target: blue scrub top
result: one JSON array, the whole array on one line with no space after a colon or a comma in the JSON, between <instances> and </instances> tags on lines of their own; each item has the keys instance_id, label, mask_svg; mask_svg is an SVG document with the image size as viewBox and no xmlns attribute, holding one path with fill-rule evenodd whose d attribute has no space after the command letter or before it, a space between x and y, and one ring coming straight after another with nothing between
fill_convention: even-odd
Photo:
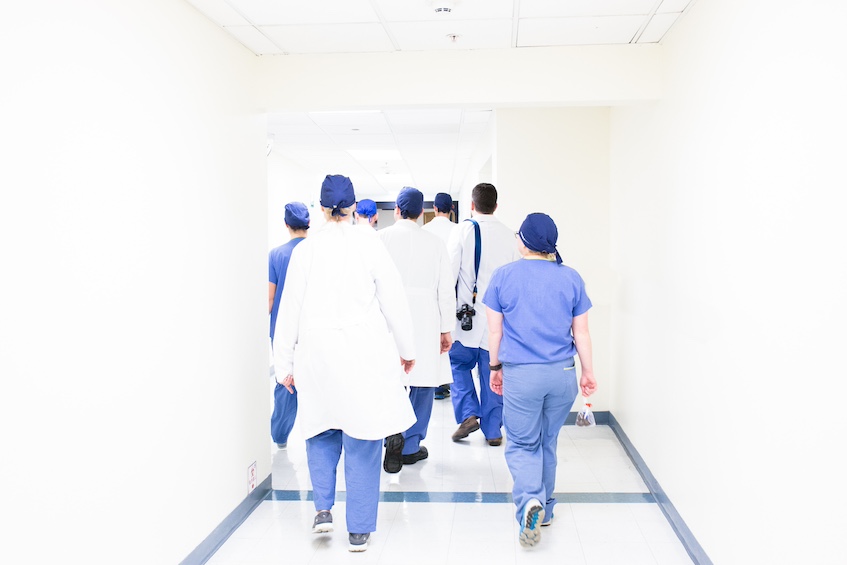
<instances>
[{"instance_id":1,"label":"blue scrub top","mask_svg":"<svg viewBox=\"0 0 847 565\"><path fill-rule=\"evenodd\" d=\"M269 282L276 285L274 300L270 316L270 337L273 341L281 294L284 287L285 277L293 249L305 238L295 238L284 244L271 250L269 254Z\"/></svg>"},{"instance_id":2,"label":"blue scrub top","mask_svg":"<svg viewBox=\"0 0 847 565\"><path fill-rule=\"evenodd\" d=\"M521 364L548 363L565 360L577 354L571 330L573 318L588 311L592 304L585 291L585 285L580 275L572 268L545 260L522 259L503 266L495 270L483 299L484 305L503 315L503 332L499 352L499 360L506 363Z\"/></svg>"}]
</instances>

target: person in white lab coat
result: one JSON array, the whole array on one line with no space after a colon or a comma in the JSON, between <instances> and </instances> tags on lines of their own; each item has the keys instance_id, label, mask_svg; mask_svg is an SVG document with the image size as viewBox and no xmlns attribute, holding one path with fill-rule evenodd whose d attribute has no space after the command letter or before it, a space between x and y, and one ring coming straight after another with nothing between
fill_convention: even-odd
<instances>
[{"instance_id":1,"label":"person in white lab coat","mask_svg":"<svg viewBox=\"0 0 847 565\"><path fill-rule=\"evenodd\" d=\"M458 428L452 436L453 441L459 441L480 428L490 446L499 446L502 442L502 397L493 393L489 386L489 374L488 330L485 310L480 300L487 288L493 271L497 268L520 258L514 232L497 219L493 214L497 207L497 190L491 183L480 183L472 189L471 204L472 219L461 222L451 238L448 247L457 286L457 308L474 310L477 314L457 321L453 334L454 342L450 354L453 377L451 396ZM478 277L475 273L475 231L473 222L477 222L480 230L481 248ZM472 374L475 367L479 377L479 397L476 392ZM469 321L472 327L464 330ZM473 290L476 283L476 296Z\"/></svg>"},{"instance_id":2,"label":"person in white lab coat","mask_svg":"<svg viewBox=\"0 0 847 565\"><path fill-rule=\"evenodd\" d=\"M457 228L457 224L450 218L454 210L454 205L452 197L449 194L443 193L437 193L433 201L434 217L424 225L422 229L437 236L447 245L453 232ZM436 388L434 396L435 400L441 400L450 396L450 384L452 381L451 369L449 360L449 356L443 356L441 370L443 376L442 383Z\"/></svg>"},{"instance_id":3,"label":"person in white lab coat","mask_svg":"<svg viewBox=\"0 0 847 565\"><path fill-rule=\"evenodd\" d=\"M345 453L346 511L350 551L365 551L370 534L376 526L383 438L409 428L416 420L398 368L411 372L416 354L412 321L400 274L381 241L349 223L356 195L348 177L329 174L322 184L320 203L326 222L297 247L292 254L281 299L273 346L276 379L284 386L293 388L296 379L298 394L300 427L306 439L307 457L317 514L312 527L315 533L333 531L331 510L335 500L336 472L342 449Z\"/></svg>"},{"instance_id":4,"label":"person in white lab coat","mask_svg":"<svg viewBox=\"0 0 847 565\"><path fill-rule=\"evenodd\" d=\"M428 457L428 449L420 443L426 436L431 415L435 388L442 383L441 358L447 358L452 343L451 332L455 323L455 291L450 264L445 245L438 237L422 230L416 221L423 211L423 194L415 188L405 187L397 197L394 224L377 232L400 271L413 318L417 356L414 369L408 374L409 396L416 415L416 422L403 433L387 439L383 468L390 473L398 473L404 464L413 464Z\"/></svg>"}]
</instances>

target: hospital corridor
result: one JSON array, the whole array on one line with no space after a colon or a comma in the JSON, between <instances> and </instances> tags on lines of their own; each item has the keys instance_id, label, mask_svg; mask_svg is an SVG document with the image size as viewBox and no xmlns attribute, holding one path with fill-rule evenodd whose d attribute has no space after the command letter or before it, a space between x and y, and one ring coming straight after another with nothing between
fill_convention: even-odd
<instances>
[{"instance_id":1,"label":"hospital corridor","mask_svg":"<svg viewBox=\"0 0 847 565\"><path fill-rule=\"evenodd\" d=\"M0 565L359 565L843 565L847 562L846 411L847 275L847 62L844 44L847 2L836 0L22 0L3 2L0 50ZM518 518L509 466L521 465L522 428L538 419L536 383L522 377L509 395L513 443L489 429L492 414L454 414L450 398L435 400L423 458L393 474L373 464L382 441L425 421L428 358L448 346L458 366L474 361L495 375L485 393L497 394L503 366L542 364L563 310L562 288L580 305L567 314L576 342L590 336L596 427L574 426L579 398L559 436L553 522L518 532L517 523L544 524L552 457L543 493L520 488L530 473L517 473ZM314 502L327 500L338 436L362 443L345 462L368 461L367 490L349 533L342 463L332 533L313 534ZM270 434L275 363L300 388L298 420L284 450ZM291 260L285 290L269 277L269 254L280 248L279 265ZM440 288L437 310L454 330L410 332L436 321L425 306ZM423 456L412 433L402 452L395 437L393 464ZM424 242L440 221L456 223L443 248ZM284 338L269 335L273 304L283 306ZM462 368L454 399L472 390L470 370ZM410 382L394 379L393 339ZM556 279L538 258L567 267L568 279ZM494 342L474 334L491 315ZM305 447L323 454L309 476ZM520 364L508 359L515 345L528 351ZM555 427L568 411L569 400L557 403ZM451 435L477 424L482 428L455 442ZM444 283L448 257L459 277ZM411 348L418 337L431 337L433 346ZM453 314L439 298L457 295ZM376 307L374 289L391 298Z\"/></svg>"},{"instance_id":2,"label":"hospital corridor","mask_svg":"<svg viewBox=\"0 0 847 565\"><path fill-rule=\"evenodd\" d=\"M541 542L531 549L519 546L511 492L512 480L503 457L505 445L490 448L479 431L456 443L449 438L455 426L450 398L435 401L428 436L422 443L428 447L429 457L412 465L404 465L399 474L382 473L377 531L371 536L368 550L362 554L348 553L345 517L343 462L339 464L338 501L333 511L335 532L314 535L311 530L315 510L310 491L304 441L296 424L285 450L273 447L272 490L208 561L208 565L334 564L363 563L386 565L462 565L470 562L491 565L516 565L542 562L573 565L688 565L693 563L610 426L579 427L569 423L559 435L556 505L552 524L543 528Z\"/></svg>"}]
</instances>

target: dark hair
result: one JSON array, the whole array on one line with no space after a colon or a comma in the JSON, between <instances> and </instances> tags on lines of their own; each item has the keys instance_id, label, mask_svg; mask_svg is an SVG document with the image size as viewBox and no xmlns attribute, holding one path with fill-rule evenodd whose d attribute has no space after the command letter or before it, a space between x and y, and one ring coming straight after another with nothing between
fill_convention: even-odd
<instances>
[{"instance_id":1,"label":"dark hair","mask_svg":"<svg viewBox=\"0 0 847 565\"><path fill-rule=\"evenodd\" d=\"M403 219L408 219L415 220L420 217L421 213L420 213L416 215L412 216L409 211L405 210L400 210L400 214Z\"/></svg>"},{"instance_id":2,"label":"dark hair","mask_svg":"<svg viewBox=\"0 0 847 565\"><path fill-rule=\"evenodd\" d=\"M479 183L472 189L472 201L476 211L482 214L492 214L495 210L497 206L497 190L491 183Z\"/></svg>"}]
</instances>

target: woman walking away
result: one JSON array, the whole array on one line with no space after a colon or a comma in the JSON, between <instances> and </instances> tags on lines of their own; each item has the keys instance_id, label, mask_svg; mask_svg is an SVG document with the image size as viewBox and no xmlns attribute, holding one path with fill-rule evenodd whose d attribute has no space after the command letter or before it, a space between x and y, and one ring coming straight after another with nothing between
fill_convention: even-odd
<instances>
[{"instance_id":1,"label":"woman walking away","mask_svg":"<svg viewBox=\"0 0 847 565\"><path fill-rule=\"evenodd\" d=\"M293 387L295 379L298 392L300 426L306 439L306 451L316 511L312 532L321 533L333 531L331 510L335 501L336 473L341 454L345 452L346 512L350 551L366 551L370 535L376 528L383 438L407 430L416 420L401 378L400 366L408 373L414 365L415 352L414 331L401 277L381 240L349 223L356 197L349 178L339 175L328 175L323 183L319 202L327 222L293 250L281 299L274 343L275 373L283 386Z\"/></svg>"},{"instance_id":2,"label":"woman walking away","mask_svg":"<svg viewBox=\"0 0 847 565\"><path fill-rule=\"evenodd\" d=\"M487 310L492 391L503 396L503 413L507 442L505 457L514 481L513 498L520 527L519 540L522 546L532 546L540 541L540 527L549 525L553 517L558 435L577 396L574 356L578 354L581 367L579 388L586 397L596 390L587 317L591 302L586 294L583 280L575 270L564 265L556 247L558 233L554 221L547 214L535 213L527 216L516 236L522 259L502 266L494 272L483 300Z\"/></svg>"}]
</instances>

